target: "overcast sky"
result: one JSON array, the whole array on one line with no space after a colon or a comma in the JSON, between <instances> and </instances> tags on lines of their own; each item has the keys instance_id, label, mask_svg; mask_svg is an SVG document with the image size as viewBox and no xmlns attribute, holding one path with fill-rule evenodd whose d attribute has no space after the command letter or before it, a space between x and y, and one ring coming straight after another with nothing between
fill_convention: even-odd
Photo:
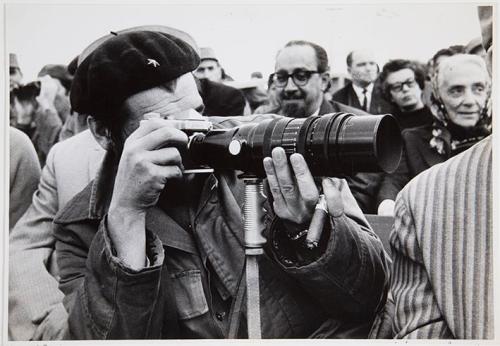
<instances>
[{"instance_id":1,"label":"overcast sky","mask_svg":"<svg viewBox=\"0 0 500 346\"><path fill-rule=\"evenodd\" d=\"M24 83L33 80L43 65L50 63L68 63L89 44L99 37L112 31L139 25L154 24L168 25L189 32L200 46L213 46L225 70L237 80L247 80L253 71L261 71L265 76L273 71L275 54L288 40L305 39L321 44L328 52L332 72L345 72L345 57L350 50L358 48L370 48L374 50L381 65L390 58L413 58L426 62L438 49L454 44L465 44L471 39L480 35L475 4L429 4L411 5L407 4L361 5L245 5L240 3L236 5L122 5L110 4L106 5L6 4L6 51L16 53L25 76Z\"/></svg>"}]
</instances>

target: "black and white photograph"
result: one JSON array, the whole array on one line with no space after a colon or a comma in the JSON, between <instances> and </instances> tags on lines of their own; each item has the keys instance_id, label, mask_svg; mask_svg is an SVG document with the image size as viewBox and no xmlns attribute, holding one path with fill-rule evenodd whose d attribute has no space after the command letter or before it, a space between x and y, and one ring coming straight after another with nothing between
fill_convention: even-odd
<instances>
[{"instance_id":1,"label":"black and white photograph","mask_svg":"<svg viewBox=\"0 0 500 346\"><path fill-rule=\"evenodd\" d=\"M500 339L498 297L498 231L498 170L492 157L494 112L498 110L495 52L496 2L351 2L169 2L2 2L4 114L3 139L3 233L2 344L60 345L66 341L129 340L141 346L145 339L180 340L249 339L266 343L276 339L344 339L358 340L360 346L380 338L391 344L403 344L405 339L475 340L475 345Z\"/></svg>"}]
</instances>

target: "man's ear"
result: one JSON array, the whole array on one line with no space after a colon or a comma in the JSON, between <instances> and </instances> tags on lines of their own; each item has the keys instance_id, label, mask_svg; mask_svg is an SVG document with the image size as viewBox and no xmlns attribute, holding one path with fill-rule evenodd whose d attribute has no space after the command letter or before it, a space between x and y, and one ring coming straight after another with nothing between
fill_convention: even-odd
<instances>
[{"instance_id":1,"label":"man's ear","mask_svg":"<svg viewBox=\"0 0 500 346\"><path fill-rule=\"evenodd\" d=\"M328 72L325 72L321 74L321 89L324 93L327 90L329 81L330 81L330 76Z\"/></svg>"},{"instance_id":2,"label":"man's ear","mask_svg":"<svg viewBox=\"0 0 500 346\"><path fill-rule=\"evenodd\" d=\"M108 129L104 127L102 123L91 116L87 116L87 122L88 126L92 134L98 143L103 149L107 151L112 149L113 144L110 133Z\"/></svg>"}]
</instances>

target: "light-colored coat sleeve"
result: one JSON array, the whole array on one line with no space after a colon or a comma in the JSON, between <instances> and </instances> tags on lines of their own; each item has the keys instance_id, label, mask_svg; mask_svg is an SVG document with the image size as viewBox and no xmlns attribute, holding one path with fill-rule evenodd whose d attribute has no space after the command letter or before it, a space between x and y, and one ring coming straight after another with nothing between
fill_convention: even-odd
<instances>
[{"instance_id":1,"label":"light-colored coat sleeve","mask_svg":"<svg viewBox=\"0 0 500 346\"><path fill-rule=\"evenodd\" d=\"M35 149L28 136L16 129L11 127L10 132L9 151L10 149L10 161L9 180L10 184L9 223L9 230L10 232L17 222L25 212L31 203L31 198L39 181L41 169Z\"/></svg>"},{"instance_id":2,"label":"light-colored coat sleeve","mask_svg":"<svg viewBox=\"0 0 500 346\"><path fill-rule=\"evenodd\" d=\"M55 145L49 152L46 163L43 169L38 189L33 196L31 205L10 234L9 245L9 316L8 332L10 340L51 339L60 339L66 327L67 314L62 304L63 294L58 287L55 253L55 240L53 234L53 219L60 208L89 183L94 176L101 162L104 152L95 141L88 130Z\"/></svg>"},{"instance_id":3,"label":"light-colored coat sleeve","mask_svg":"<svg viewBox=\"0 0 500 346\"><path fill-rule=\"evenodd\" d=\"M9 245L9 336L10 340L30 340L33 336L38 325L46 316L50 310L57 308L58 303L62 306L63 295L58 288L58 281L49 273L51 262L51 258L55 244L55 240L52 234L52 221L59 208L53 161L54 152L50 151L43 170L38 189L33 197L32 203L25 214L10 234Z\"/></svg>"}]
</instances>

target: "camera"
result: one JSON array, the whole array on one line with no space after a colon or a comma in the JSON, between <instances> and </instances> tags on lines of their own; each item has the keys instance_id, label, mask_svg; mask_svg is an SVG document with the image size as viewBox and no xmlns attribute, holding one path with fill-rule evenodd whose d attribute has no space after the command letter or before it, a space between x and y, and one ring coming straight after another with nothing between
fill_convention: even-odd
<instances>
[{"instance_id":1,"label":"camera","mask_svg":"<svg viewBox=\"0 0 500 346\"><path fill-rule=\"evenodd\" d=\"M288 158L293 152L302 154L313 176L336 176L361 172L394 172L398 166L402 155L402 142L398 121L391 115L366 115L358 116L348 113L339 112L320 116L313 116L306 118L277 118L243 125L230 129L218 129L210 126L199 132L192 131L187 148L187 155L192 163L202 167L221 170L238 170L248 175L264 178L263 158L271 155L271 151L276 147L283 147Z\"/></svg>"}]
</instances>

